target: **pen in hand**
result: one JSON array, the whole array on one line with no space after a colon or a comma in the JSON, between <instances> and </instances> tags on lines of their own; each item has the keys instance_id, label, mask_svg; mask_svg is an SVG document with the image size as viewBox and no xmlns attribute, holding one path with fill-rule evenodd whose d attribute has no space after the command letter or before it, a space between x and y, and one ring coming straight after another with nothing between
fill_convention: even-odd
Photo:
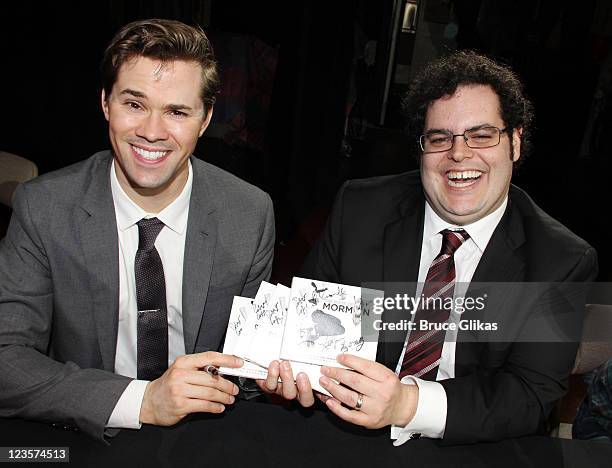
<instances>
[{"instance_id":1,"label":"pen in hand","mask_svg":"<svg viewBox=\"0 0 612 468\"><path fill-rule=\"evenodd\" d=\"M208 365L203 368L203 369L205 372L212 376L216 376L219 374L219 370L217 366L212 365Z\"/></svg>"}]
</instances>

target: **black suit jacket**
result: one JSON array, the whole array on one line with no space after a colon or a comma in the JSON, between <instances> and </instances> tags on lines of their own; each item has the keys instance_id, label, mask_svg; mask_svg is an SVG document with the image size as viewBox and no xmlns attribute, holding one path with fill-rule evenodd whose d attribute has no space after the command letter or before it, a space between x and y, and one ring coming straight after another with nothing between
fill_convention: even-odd
<instances>
[{"instance_id":1,"label":"black suit jacket","mask_svg":"<svg viewBox=\"0 0 612 468\"><path fill-rule=\"evenodd\" d=\"M580 335L584 302L582 283L594 280L597 273L597 256L594 249L540 209L522 189L511 185L508 205L474 273L468 295L475 295L480 282L500 282L490 287L486 310L465 313L462 318L499 324L499 331L458 331L455 358L455 378L439 382L445 387L448 404L446 427L442 443L465 443L519 436L544 430L553 404L566 392L567 378L572 368ZM418 171L401 174L347 182L340 190L324 232L307 259L301 273L305 277L362 286L365 282L417 282L423 232L425 200ZM377 360L394 370L402 350L405 332L399 334L381 333ZM395 320L385 312L384 321Z\"/></svg>"}]
</instances>

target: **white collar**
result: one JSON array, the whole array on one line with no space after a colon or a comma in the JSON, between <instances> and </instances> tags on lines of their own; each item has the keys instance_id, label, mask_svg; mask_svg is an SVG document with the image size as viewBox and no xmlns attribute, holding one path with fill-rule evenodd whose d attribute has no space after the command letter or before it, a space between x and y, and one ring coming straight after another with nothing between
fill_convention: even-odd
<instances>
[{"instance_id":1,"label":"white collar","mask_svg":"<svg viewBox=\"0 0 612 468\"><path fill-rule=\"evenodd\" d=\"M470 236L481 253L485 250L491 238L505 211L508 201L507 195L503 202L496 210L484 217L468 225L460 226L449 223L436 214L427 201L425 203L425 213L423 237L425 243L445 229L457 230L458 229L464 229Z\"/></svg>"},{"instance_id":2,"label":"white collar","mask_svg":"<svg viewBox=\"0 0 612 468\"><path fill-rule=\"evenodd\" d=\"M124 231L134 225L143 218L149 218L156 217L162 221L165 226L181 235L186 231L190 199L193 181L192 166L189 160L188 165L189 170L188 179L182 191L177 198L173 201L159 213L148 213L130 199L121 186L117 178L115 170L115 163L113 158L110 173L112 194L115 208L117 224L119 230Z\"/></svg>"}]
</instances>

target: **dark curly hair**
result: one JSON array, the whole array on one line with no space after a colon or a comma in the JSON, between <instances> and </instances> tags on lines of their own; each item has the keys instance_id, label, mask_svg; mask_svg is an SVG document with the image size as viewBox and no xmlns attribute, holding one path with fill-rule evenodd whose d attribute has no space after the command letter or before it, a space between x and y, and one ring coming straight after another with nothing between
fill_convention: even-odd
<instances>
[{"instance_id":1,"label":"dark curly hair","mask_svg":"<svg viewBox=\"0 0 612 468\"><path fill-rule=\"evenodd\" d=\"M501 116L508 131L508 135L512 135L513 129L522 128L521 143L521 157L515 164L515 168L529 155L531 126L533 119L533 106L524 93L522 84L516 74L509 68L473 51L458 51L429 63L412 81L403 103L403 108L406 119L406 130L414 143L413 147L414 155L418 158L421 153L418 138L423 132L426 113L431 104L442 97L452 95L460 85L489 85L499 97ZM509 138L512 157L514 155L513 138Z\"/></svg>"}]
</instances>

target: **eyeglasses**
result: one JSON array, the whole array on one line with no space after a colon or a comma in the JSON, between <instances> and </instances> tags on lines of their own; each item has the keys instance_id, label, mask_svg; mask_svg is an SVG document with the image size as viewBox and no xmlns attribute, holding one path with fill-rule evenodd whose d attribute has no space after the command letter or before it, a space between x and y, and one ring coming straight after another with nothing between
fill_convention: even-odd
<instances>
[{"instance_id":1,"label":"eyeglasses","mask_svg":"<svg viewBox=\"0 0 612 468\"><path fill-rule=\"evenodd\" d=\"M432 153L448 151L454 146L455 137L462 136L468 147L479 149L497 146L500 142L501 134L506 132L507 128L502 129L492 126L487 126L474 129L467 130L461 134L453 134L449 132L438 131L425 134L420 136L419 141L421 149L425 153Z\"/></svg>"}]
</instances>

